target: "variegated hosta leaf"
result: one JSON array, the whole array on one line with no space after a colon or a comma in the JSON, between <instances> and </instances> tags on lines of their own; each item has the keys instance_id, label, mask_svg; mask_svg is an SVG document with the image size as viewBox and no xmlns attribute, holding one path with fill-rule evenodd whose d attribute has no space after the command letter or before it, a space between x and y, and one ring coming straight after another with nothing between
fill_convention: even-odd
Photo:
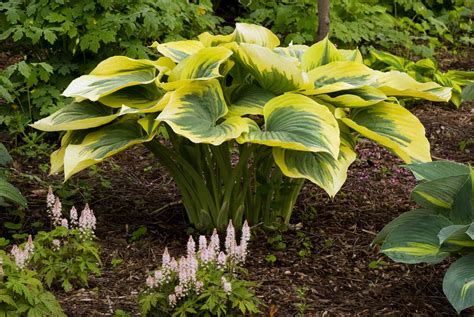
<instances>
[{"instance_id":1,"label":"variegated hosta leaf","mask_svg":"<svg viewBox=\"0 0 474 317\"><path fill-rule=\"evenodd\" d=\"M363 58L361 53L358 48L354 50L350 50L338 49L339 53L344 57L344 60L348 61L352 61L360 63L363 63Z\"/></svg>"},{"instance_id":2,"label":"variegated hosta leaf","mask_svg":"<svg viewBox=\"0 0 474 317\"><path fill-rule=\"evenodd\" d=\"M347 107L352 108L365 107L370 106L387 99L387 96L382 92L376 88L370 86L362 87L350 90L345 90L339 93L333 93L329 94L317 95L315 98L323 101L337 107Z\"/></svg>"},{"instance_id":3,"label":"variegated hosta leaf","mask_svg":"<svg viewBox=\"0 0 474 317\"><path fill-rule=\"evenodd\" d=\"M370 54L370 59L369 59L374 66L376 66L379 64L384 64L389 65L383 70L387 70L395 68L395 69L402 70L406 69L407 63L414 63L401 57L385 52L378 50L373 49L369 52ZM381 69L379 65L376 69Z\"/></svg>"},{"instance_id":4,"label":"variegated hosta leaf","mask_svg":"<svg viewBox=\"0 0 474 317\"><path fill-rule=\"evenodd\" d=\"M287 150L280 148L273 148L273 155L276 163L279 167L284 175L295 178L305 178L311 181L323 189L333 198L344 183L347 177L347 172L348 168L356 158L356 154L348 144L342 142L339 153L339 157L337 160L327 153L323 152L305 152L301 151Z\"/></svg>"},{"instance_id":5,"label":"variegated hosta leaf","mask_svg":"<svg viewBox=\"0 0 474 317\"><path fill-rule=\"evenodd\" d=\"M278 46L280 42L277 36L268 29L264 27L258 25L243 23L237 23L234 32L228 35L212 35L207 32L203 33L198 36L199 40L206 46L215 46L224 43L234 42L241 43L246 43L255 44L273 49Z\"/></svg>"},{"instance_id":6,"label":"variegated hosta leaf","mask_svg":"<svg viewBox=\"0 0 474 317\"><path fill-rule=\"evenodd\" d=\"M156 104L160 100L163 95L163 90L159 89L154 82L146 85L140 85L128 87L119 90L113 93L103 97L99 99L99 102L109 107L117 108L121 108L123 106L140 109L143 108L147 108Z\"/></svg>"},{"instance_id":7,"label":"variegated hosta leaf","mask_svg":"<svg viewBox=\"0 0 474 317\"><path fill-rule=\"evenodd\" d=\"M462 257L452 264L447 271L443 280L443 291L451 304L459 314L464 309L474 306L474 254L470 254Z\"/></svg>"},{"instance_id":8,"label":"variegated hosta leaf","mask_svg":"<svg viewBox=\"0 0 474 317\"><path fill-rule=\"evenodd\" d=\"M157 70L160 68L164 69L172 66L172 62L168 58L164 57L155 62L147 60L136 60L123 56L115 56L107 59L102 62L88 75L84 75L72 81L62 94L67 97L77 97L96 101L100 98L123 88L136 85L147 84L153 82L157 74Z\"/></svg>"},{"instance_id":9,"label":"variegated hosta leaf","mask_svg":"<svg viewBox=\"0 0 474 317\"><path fill-rule=\"evenodd\" d=\"M250 72L261 87L275 94L280 94L285 92L298 90L303 86L304 82L302 73L292 59L279 55L268 48L252 44L247 44L243 43L234 49L239 62L248 72Z\"/></svg>"},{"instance_id":10,"label":"variegated hosta leaf","mask_svg":"<svg viewBox=\"0 0 474 317\"><path fill-rule=\"evenodd\" d=\"M136 121L128 120L109 125L88 134L80 144L71 144L66 147L64 157L64 169L65 179L69 178L80 171L92 165L96 164L113 155L124 150L132 145L146 142L152 139L154 135L147 135L140 125Z\"/></svg>"},{"instance_id":11,"label":"variegated hosta leaf","mask_svg":"<svg viewBox=\"0 0 474 317\"><path fill-rule=\"evenodd\" d=\"M196 81L188 83L172 93L168 104L160 114L157 119L165 122L172 128L174 132L187 138L195 143L207 143L215 145L219 145L228 140L236 138L243 132L248 130L248 126L245 119L240 117L231 117L222 122L218 122L225 116L228 111L220 84L217 80L209 80L207 81Z\"/></svg>"},{"instance_id":12,"label":"variegated hosta leaf","mask_svg":"<svg viewBox=\"0 0 474 317\"><path fill-rule=\"evenodd\" d=\"M61 139L61 147L50 155L50 165L51 163L50 171L50 175L55 174L61 172L64 168L64 158L66 149L68 145L73 144L80 144L83 140L92 130L72 130L66 132Z\"/></svg>"},{"instance_id":13,"label":"variegated hosta leaf","mask_svg":"<svg viewBox=\"0 0 474 317\"><path fill-rule=\"evenodd\" d=\"M355 109L351 113L351 118L340 118L344 123L362 135L393 151L393 152L407 163L416 162L426 162L431 161L429 142L425 136L425 131L423 126L419 120L411 113L406 109L400 105L386 102L381 102L373 106Z\"/></svg>"},{"instance_id":14,"label":"variegated hosta leaf","mask_svg":"<svg viewBox=\"0 0 474 317\"><path fill-rule=\"evenodd\" d=\"M204 47L201 41L193 40L182 40L184 41L179 41L163 43L159 44L158 42L153 43L152 47L156 48L159 53L169 58L174 62L178 63L187 57L196 53Z\"/></svg>"},{"instance_id":15,"label":"variegated hosta leaf","mask_svg":"<svg viewBox=\"0 0 474 317\"><path fill-rule=\"evenodd\" d=\"M320 152L328 152L332 157L337 158L339 154L340 137L339 128L335 118L328 108L319 104L310 98L302 95L289 93L271 99L263 108L263 114L265 121L263 132L254 122L250 124L248 133L244 133L236 140L240 143L250 142L288 149L303 151Z\"/></svg>"},{"instance_id":16,"label":"variegated hosta leaf","mask_svg":"<svg viewBox=\"0 0 474 317\"><path fill-rule=\"evenodd\" d=\"M407 74L396 71L392 71L384 73L375 71L377 79L373 86L378 88L389 96L399 96L419 98L434 101L441 101L448 102L451 97L451 88L443 87L436 83L432 82L422 83L418 82Z\"/></svg>"},{"instance_id":17,"label":"variegated hosta leaf","mask_svg":"<svg viewBox=\"0 0 474 317\"><path fill-rule=\"evenodd\" d=\"M342 61L346 60L346 59L329 40L327 37L322 40L314 44L308 49L304 53L301 60L301 67L303 71L309 72L317 67L321 66L337 61Z\"/></svg>"},{"instance_id":18,"label":"variegated hosta leaf","mask_svg":"<svg viewBox=\"0 0 474 317\"><path fill-rule=\"evenodd\" d=\"M223 76L219 73L219 67L232 55L232 51L224 47L207 47L209 48L204 48L194 54L189 56L181 61L171 72L168 79L168 82L190 79L209 79Z\"/></svg>"},{"instance_id":19,"label":"variegated hosta leaf","mask_svg":"<svg viewBox=\"0 0 474 317\"><path fill-rule=\"evenodd\" d=\"M443 228L452 224L447 218L439 215L427 213L418 213L410 217L410 221L396 227L387 235L381 249L382 252L395 261L406 263L419 263L423 262L432 263L438 263L448 256L449 252L442 251L439 241L438 234ZM409 214L409 211L403 215Z\"/></svg>"},{"instance_id":20,"label":"variegated hosta leaf","mask_svg":"<svg viewBox=\"0 0 474 317\"><path fill-rule=\"evenodd\" d=\"M254 84L244 84L232 87L229 87L229 92L231 104L229 108L229 112L226 116L260 115L264 114L263 113L263 106L271 99L275 97L275 95L265 89L261 88Z\"/></svg>"},{"instance_id":21,"label":"variegated hosta leaf","mask_svg":"<svg viewBox=\"0 0 474 317\"><path fill-rule=\"evenodd\" d=\"M339 61L317 67L312 70L308 73L308 78L309 80L306 91L302 93L310 95L326 94L343 90L349 90L371 85L376 81L376 77L374 71L361 63L349 61Z\"/></svg>"},{"instance_id":22,"label":"variegated hosta leaf","mask_svg":"<svg viewBox=\"0 0 474 317\"><path fill-rule=\"evenodd\" d=\"M113 121L118 115L115 109L103 105L99 103L95 103L86 101L80 103L74 102L62 108L51 115L38 121L31 125L33 128L44 131L55 131L74 130L87 129L97 127Z\"/></svg>"},{"instance_id":23,"label":"variegated hosta leaf","mask_svg":"<svg viewBox=\"0 0 474 317\"><path fill-rule=\"evenodd\" d=\"M282 56L293 58L297 61L298 66L301 62L303 54L310 48L306 45L290 45L287 47L275 47L273 51Z\"/></svg>"}]
</instances>

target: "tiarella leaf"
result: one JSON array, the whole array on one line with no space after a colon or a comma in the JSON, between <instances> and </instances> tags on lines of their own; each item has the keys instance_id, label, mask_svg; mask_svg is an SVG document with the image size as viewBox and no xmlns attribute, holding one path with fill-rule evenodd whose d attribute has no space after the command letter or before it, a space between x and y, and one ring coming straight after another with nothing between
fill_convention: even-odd
<instances>
[{"instance_id":1,"label":"tiarella leaf","mask_svg":"<svg viewBox=\"0 0 474 317\"><path fill-rule=\"evenodd\" d=\"M80 144L71 144L66 147L64 158L64 172L66 180L80 171L92 165L96 164L113 155L124 150L132 145L146 142L152 139L154 135L147 135L136 121L128 120L109 125L88 134Z\"/></svg>"},{"instance_id":2,"label":"tiarella leaf","mask_svg":"<svg viewBox=\"0 0 474 317\"><path fill-rule=\"evenodd\" d=\"M470 254L460 258L450 266L445 275L443 281L443 291L451 304L456 310L459 313L466 308L474 306L474 254Z\"/></svg>"},{"instance_id":3,"label":"tiarella leaf","mask_svg":"<svg viewBox=\"0 0 474 317\"><path fill-rule=\"evenodd\" d=\"M208 48L204 48L192 55L182 60L171 72L168 79L168 82L190 79L210 79L222 76L219 71L220 66L232 55L232 51L224 47L210 47Z\"/></svg>"},{"instance_id":4,"label":"tiarella leaf","mask_svg":"<svg viewBox=\"0 0 474 317\"><path fill-rule=\"evenodd\" d=\"M248 133L244 133L237 141L241 143L247 142L302 151L321 152L328 152L333 158L338 158L340 141L339 134L339 128L336 120L328 108L319 104L308 97L296 94L292 94L288 93L271 99L263 108L263 115L265 120L265 124L263 132L251 119Z\"/></svg>"},{"instance_id":5,"label":"tiarella leaf","mask_svg":"<svg viewBox=\"0 0 474 317\"><path fill-rule=\"evenodd\" d=\"M38 121L31 125L33 128L44 131L55 131L72 130L87 129L97 127L113 121L118 115L115 110L99 103L85 101L80 103L76 102L73 102L47 117Z\"/></svg>"},{"instance_id":6,"label":"tiarella leaf","mask_svg":"<svg viewBox=\"0 0 474 317\"><path fill-rule=\"evenodd\" d=\"M232 42L256 44L261 46L270 48L272 49L278 46L280 42L277 36L268 29L264 27L258 25L243 23L236 23L236 27L233 33L226 35L212 35L207 32L200 34L198 38L205 46L214 46L219 44Z\"/></svg>"},{"instance_id":7,"label":"tiarella leaf","mask_svg":"<svg viewBox=\"0 0 474 317\"><path fill-rule=\"evenodd\" d=\"M205 46L199 41L195 40L185 40L183 41L170 42L159 44L156 42L151 46L157 49L159 53L169 58L175 62L178 63L189 56L195 54Z\"/></svg>"},{"instance_id":8,"label":"tiarella leaf","mask_svg":"<svg viewBox=\"0 0 474 317\"><path fill-rule=\"evenodd\" d=\"M220 123L218 121L226 115L228 111L221 87L217 80L191 82L183 86L172 93L168 104L160 114L157 119L165 122L172 128L174 132L183 136L195 143L206 143L218 145L230 139L236 138L243 132L248 130L248 126L245 119L238 117L232 117Z\"/></svg>"},{"instance_id":9,"label":"tiarella leaf","mask_svg":"<svg viewBox=\"0 0 474 317\"><path fill-rule=\"evenodd\" d=\"M371 85L376 81L376 77L374 71L360 63L349 61L340 61L338 62L334 62L312 69L308 74L308 83L305 88L304 94L313 95L326 94L343 90L349 90Z\"/></svg>"},{"instance_id":10,"label":"tiarella leaf","mask_svg":"<svg viewBox=\"0 0 474 317\"><path fill-rule=\"evenodd\" d=\"M96 101L100 98L123 88L131 86L150 83L154 81L156 76L158 61L154 62L147 60L136 60L122 56L117 56L109 58L102 62L88 75L84 75L72 81L63 94L65 97L79 97L88 99L92 101Z\"/></svg>"},{"instance_id":11,"label":"tiarella leaf","mask_svg":"<svg viewBox=\"0 0 474 317\"><path fill-rule=\"evenodd\" d=\"M304 85L303 75L296 65L288 58L279 55L268 48L252 44L247 44L243 43L234 48L239 63L249 72L250 72L261 87L275 94L280 94L284 92L299 90Z\"/></svg>"},{"instance_id":12,"label":"tiarella leaf","mask_svg":"<svg viewBox=\"0 0 474 317\"><path fill-rule=\"evenodd\" d=\"M386 102L381 102L373 106L355 109L351 114L351 118L340 118L344 123L362 135L393 151L393 152L407 163L416 162L426 162L431 161L429 142L425 136L425 131L423 126L419 120L405 108L399 105Z\"/></svg>"},{"instance_id":13,"label":"tiarella leaf","mask_svg":"<svg viewBox=\"0 0 474 317\"><path fill-rule=\"evenodd\" d=\"M305 152L301 151L287 150L280 148L273 148L273 155L276 163L282 171L285 176L296 178L305 178L311 181L323 189L332 197L338 192L344 183L347 177L347 171L350 165L356 159L356 154L350 146L343 142L340 147L339 156L337 160L327 153L323 152Z\"/></svg>"},{"instance_id":14,"label":"tiarella leaf","mask_svg":"<svg viewBox=\"0 0 474 317\"><path fill-rule=\"evenodd\" d=\"M449 252L445 252L440 249L440 245L438 235L441 229L452 224L448 219L442 216L426 213L420 213L411 217L410 221L394 228L388 233L381 248L382 252L395 261L406 263L418 263L425 262L434 264L440 262L449 255Z\"/></svg>"},{"instance_id":15,"label":"tiarella leaf","mask_svg":"<svg viewBox=\"0 0 474 317\"><path fill-rule=\"evenodd\" d=\"M346 59L329 40L327 37L322 40L314 44L308 49L304 53L301 60L301 67L303 71L309 72L317 67L321 66L337 61L342 61L346 60Z\"/></svg>"},{"instance_id":16,"label":"tiarella leaf","mask_svg":"<svg viewBox=\"0 0 474 317\"><path fill-rule=\"evenodd\" d=\"M263 106L271 99L275 97L275 95L268 91L253 84L245 84L231 87L229 87L229 92L231 104L229 108L229 112L226 116L260 115L264 114L263 113Z\"/></svg>"},{"instance_id":17,"label":"tiarella leaf","mask_svg":"<svg viewBox=\"0 0 474 317\"><path fill-rule=\"evenodd\" d=\"M339 93L335 93L318 95L315 98L323 101L337 107L344 107L354 108L365 107L370 106L387 99L387 96L382 92L376 88L369 86L362 87L350 90L345 90Z\"/></svg>"},{"instance_id":18,"label":"tiarella leaf","mask_svg":"<svg viewBox=\"0 0 474 317\"><path fill-rule=\"evenodd\" d=\"M389 96L398 96L420 98L433 101L441 101L448 102L451 97L451 88L443 87L436 83L430 82L422 83L418 82L407 74L396 71L392 71L384 73L376 71L375 72L377 79L373 86L378 88Z\"/></svg>"}]
</instances>

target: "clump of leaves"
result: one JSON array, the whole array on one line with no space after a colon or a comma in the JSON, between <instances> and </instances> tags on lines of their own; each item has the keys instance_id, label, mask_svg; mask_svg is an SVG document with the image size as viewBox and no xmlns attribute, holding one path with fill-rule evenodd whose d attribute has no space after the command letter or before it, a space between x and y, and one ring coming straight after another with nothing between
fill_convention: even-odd
<instances>
[{"instance_id":1,"label":"clump of leaves","mask_svg":"<svg viewBox=\"0 0 474 317\"><path fill-rule=\"evenodd\" d=\"M194 239L190 237L187 246L187 254L178 260L170 256L166 248L164 252L161 267L148 277L146 281L147 286L140 297L140 305L144 316L162 316L166 315L177 316L195 315L200 316L228 316L254 314L259 312L258 308L259 302L252 290L253 284L240 278L239 274L243 270L242 266L247 256L247 244L250 238L250 229L245 221L242 231L242 236L239 245L236 240L234 227L230 221L225 241L225 252L220 250L220 241L216 229L208 242L205 236L199 236L199 247L197 251Z\"/></svg>"},{"instance_id":2,"label":"clump of leaves","mask_svg":"<svg viewBox=\"0 0 474 317\"><path fill-rule=\"evenodd\" d=\"M20 252L12 255L8 254L0 249L0 315L5 316L65 316L59 304L54 295L46 290L39 279L37 273L27 268L23 260L28 261L22 256L30 256L14 245L14 250L20 250Z\"/></svg>"}]
</instances>

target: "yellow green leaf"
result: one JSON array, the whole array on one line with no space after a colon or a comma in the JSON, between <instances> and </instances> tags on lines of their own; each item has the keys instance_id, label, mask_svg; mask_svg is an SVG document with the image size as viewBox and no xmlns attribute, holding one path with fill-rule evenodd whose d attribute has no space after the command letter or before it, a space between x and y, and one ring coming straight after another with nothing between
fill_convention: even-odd
<instances>
[{"instance_id":1,"label":"yellow green leaf","mask_svg":"<svg viewBox=\"0 0 474 317\"><path fill-rule=\"evenodd\" d=\"M406 109L400 105L386 102L381 102L373 106L355 109L351 113L351 118L340 118L345 124L362 135L393 151L393 152L407 163L416 162L427 162L431 161L430 148L429 142L425 136L425 129L419 120L411 113Z\"/></svg>"},{"instance_id":2,"label":"yellow green leaf","mask_svg":"<svg viewBox=\"0 0 474 317\"><path fill-rule=\"evenodd\" d=\"M332 62L338 61L342 61L346 60L345 58L329 40L327 37L322 40L314 44L308 49L305 52L302 56L301 65L302 70L307 72L312 70L317 67L328 64Z\"/></svg>"},{"instance_id":3,"label":"yellow green leaf","mask_svg":"<svg viewBox=\"0 0 474 317\"><path fill-rule=\"evenodd\" d=\"M168 104L160 114L157 119L166 123L172 128L174 132L187 138L195 143L207 143L215 145L219 145L228 140L236 138L243 132L248 130L248 126L245 119L240 117L230 117L222 122L218 122L227 114L228 110L220 84L217 80L212 79L205 81L196 81L185 84L171 94Z\"/></svg>"},{"instance_id":4,"label":"yellow green leaf","mask_svg":"<svg viewBox=\"0 0 474 317\"><path fill-rule=\"evenodd\" d=\"M315 98L323 101L337 107L345 107L354 108L370 106L387 99L386 95L378 89L370 86L362 87L350 90L345 90L341 92L337 93L326 94L318 95Z\"/></svg>"},{"instance_id":5,"label":"yellow green leaf","mask_svg":"<svg viewBox=\"0 0 474 317\"><path fill-rule=\"evenodd\" d=\"M159 44L156 42L151 46L157 49L159 53L169 58L173 61L177 63L189 56L195 54L205 46L199 41L195 40L185 40L183 41L168 42Z\"/></svg>"},{"instance_id":6,"label":"yellow green leaf","mask_svg":"<svg viewBox=\"0 0 474 317\"><path fill-rule=\"evenodd\" d=\"M212 35L207 32L203 33L198 36L199 40L206 46L215 46L224 43L234 42L241 43L246 43L255 44L273 49L278 46L280 42L277 36L268 29L264 27L258 25L243 23L237 23L234 32L228 35Z\"/></svg>"},{"instance_id":7,"label":"yellow green leaf","mask_svg":"<svg viewBox=\"0 0 474 317\"><path fill-rule=\"evenodd\" d=\"M229 112L226 116L260 115L264 114L263 113L263 106L271 99L276 96L274 94L259 87L254 84L244 84L231 87L230 86L228 91L226 90L230 96L231 105L229 107Z\"/></svg>"},{"instance_id":8,"label":"yellow green leaf","mask_svg":"<svg viewBox=\"0 0 474 317\"><path fill-rule=\"evenodd\" d=\"M289 93L274 98L267 102L263 108L263 114L265 122L263 132L254 121L249 120L249 129L248 133L244 133L236 140L240 143L250 142L300 151L325 152L336 158L338 157L340 140L339 135L339 128L335 118L328 108L319 104L310 98L302 95Z\"/></svg>"},{"instance_id":9,"label":"yellow green leaf","mask_svg":"<svg viewBox=\"0 0 474 317\"><path fill-rule=\"evenodd\" d=\"M117 108L121 108L123 106L128 106L128 107L141 109L142 108L146 108L156 104L160 100L163 95L163 91L157 87L157 86L154 82L146 85L140 85L128 87L119 90L106 96L100 98L99 102L109 107Z\"/></svg>"}]
</instances>

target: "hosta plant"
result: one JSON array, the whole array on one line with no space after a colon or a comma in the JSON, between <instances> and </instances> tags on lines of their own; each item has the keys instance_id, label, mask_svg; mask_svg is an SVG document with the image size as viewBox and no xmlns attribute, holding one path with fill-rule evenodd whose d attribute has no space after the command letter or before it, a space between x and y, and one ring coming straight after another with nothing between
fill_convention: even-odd
<instances>
[{"instance_id":1,"label":"hosta plant","mask_svg":"<svg viewBox=\"0 0 474 317\"><path fill-rule=\"evenodd\" d=\"M468 166L446 161L437 161L428 163L413 164L406 166L412 171L419 182L412 192L411 197L421 208L404 213L392 221L379 233L374 242L381 245L381 251L395 261L406 263L427 263L436 264L453 255L458 258L447 270L443 283L443 291L450 302L458 312L474 305L474 190L473 181L474 171Z\"/></svg>"},{"instance_id":2,"label":"hosta plant","mask_svg":"<svg viewBox=\"0 0 474 317\"><path fill-rule=\"evenodd\" d=\"M97 244L94 240L94 231L96 223L96 219L92 211L87 204L79 215L75 207L72 207L69 213L69 217L64 217L62 211L62 206L58 197L55 197L50 188L47 199L48 213L52 222L53 230L40 232L36 235L34 240L35 252L31 257L32 266L38 271L39 275L49 288L53 285L62 287L65 291L69 291L78 286L88 286L89 274L100 275L100 265L99 248Z\"/></svg>"},{"instance_id":3,"label":"hosta plant","mask_svg":"<svg viewBox=\"0 0 474 317\"><path fill-rule=\"evenodd\" d=\"M473 86L474 84L474 72L470 71L450 70L447 72L440 71L435 61L429 58L422 59L415 62L406 59L389 53L373 49L370 52L370 56L365 60L365 64L375 69L384 71L395 70L405 72L418 81L423 82L435 82L441 85L452 88L452 95L449 101L459 108L463 100L474 100Z\"/></svg>"},{"instance_id":4,"label":"hosta plant","mask_svg":"<svg viewBox=\"0 0 474 317\"><path fill-rule=\"evenodd\" d=\"M30 236L28 242L22 247L14 245L9 255L0 249L0 316L29 316L33 317L50 316L66 316L63 312L58 302L52 293L48 292L43 286L36 273L28 268L28 262L34 252L33 243Z\"/></svg>"},{"instance_id":5,"label":"hosta plant","mask_svg":"<svg viewBox=\"0 0 474 317\"><path fill-rule=\"evenodd\" d=\"M327 38L311 46L295 45L281 48L279 39L267 29L259 26L241 23L228 35L200 34L199 39L153 44L162 56L157 60L136 60L121 56L112 57L102 62L90 73L74 80L62 94L75 98L74 102L48 117L34 123L33 127L45 131L65 131L60 148L51 155L52 173L63 170L66 179L80 171L136 144L144 143L168 169L177 184L190 222L199 229L223 228L231 218L238 227L245 217L251 223L288 222L303 181L307 179L324 189L330 196L334 196L344 183L349 165L357 158L354 149L357 134L369 138L389 149L408 163L430 161L429 144L420 121L397 102L396 96L420 98L436 101L448 101L452 91L435 83L419 83L406 74L396 71L385 72L375 71L364 65L359 51L337 49Z\"/></svg>"},{"instance_id":6,"label":"hosta plant","mask_svg":"<svg viewBox=\"0 0 474 317\"><path fill-rule=\"evenodd\" d=\"M192 236L188 239L186 256L182 256L177 260L171 256L166 248L163 254L161 267L153 272L146 280L146 287L140 296L139 302L144 316L244 316L248 314L255 314L259 312L257 307L259 302L252 290L253 284L242 279L240 274L247 255L247 248L250 237L250 229L246 221L243 225L240 243L236 240L235 229L230 221L227 228L225 242L225 250L221 251L220 237L215 229L208 242L205 236L200 236L198 242L198 248Z\"/></svg>"}]
</instances>

